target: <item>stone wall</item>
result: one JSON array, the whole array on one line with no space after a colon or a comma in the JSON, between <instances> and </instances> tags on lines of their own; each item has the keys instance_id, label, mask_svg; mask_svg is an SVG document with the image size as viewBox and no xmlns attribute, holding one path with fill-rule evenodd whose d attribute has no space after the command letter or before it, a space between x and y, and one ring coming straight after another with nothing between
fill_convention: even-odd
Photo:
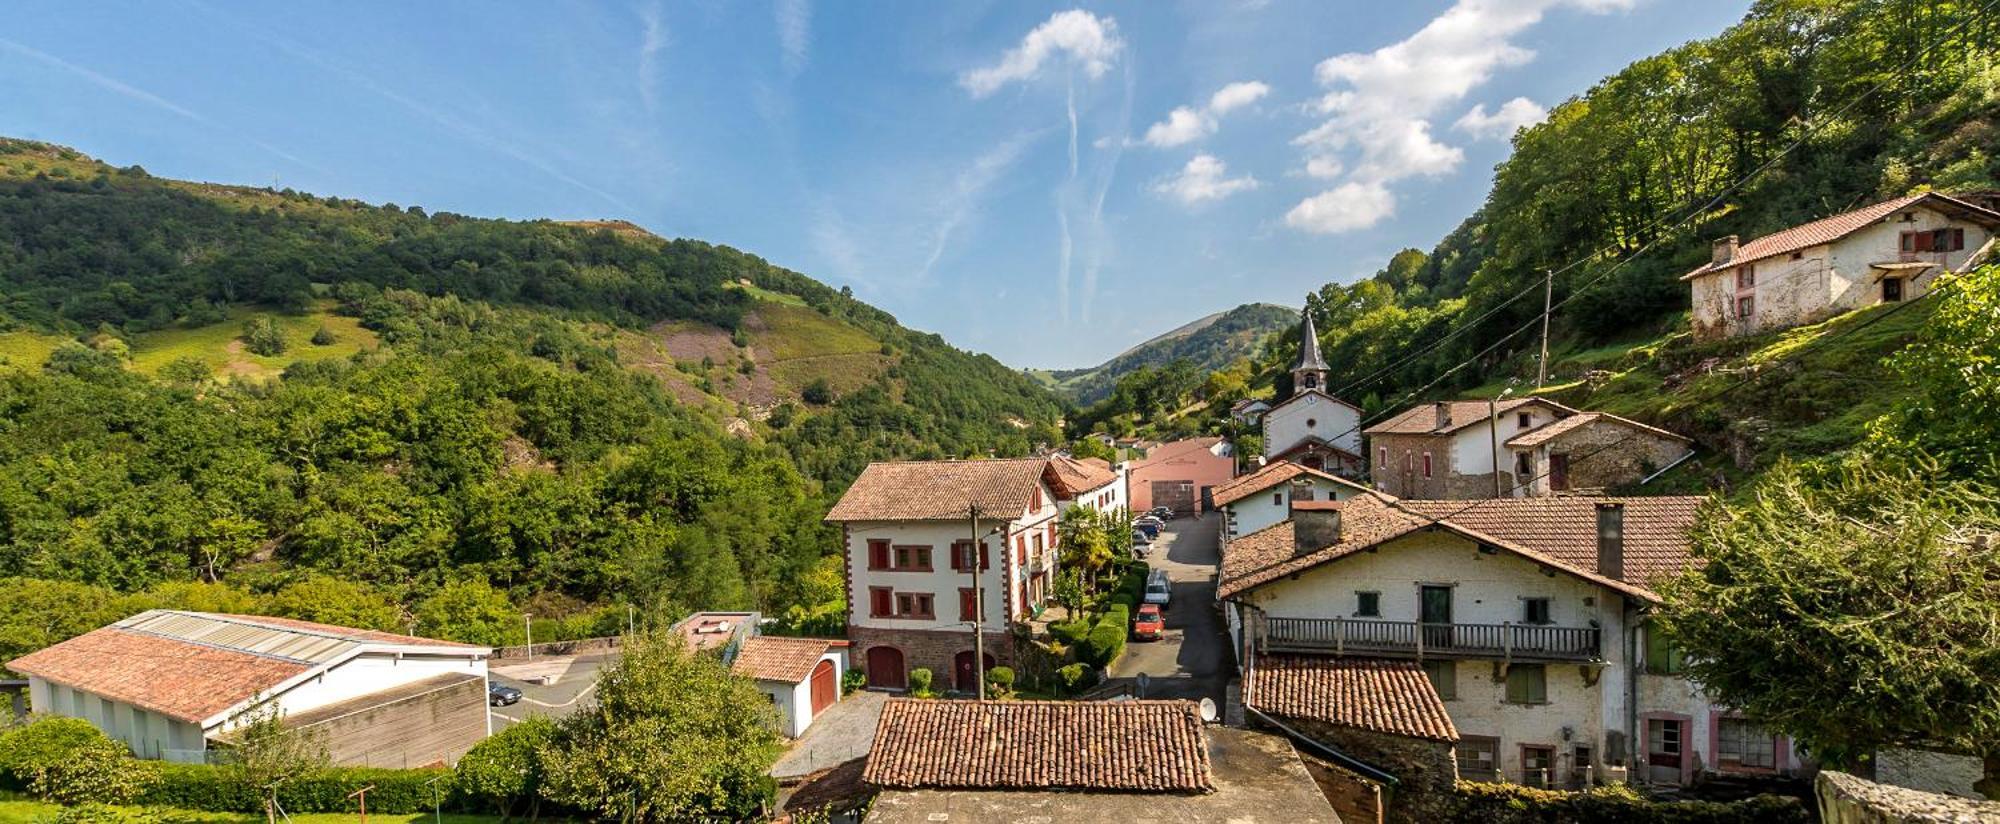
<instances>
[{"instance_id":1,"label":"stone wall","mask_svg":"<svg viewBox=\"0 0 2000 824\"><path fill-rule=\"evenodd\" d=\"M1380 489L1398 497L1417 499L1442 499L1464 497L1454 494L1451 487L1453 475L1451 436L1441 435L1392 435L1370 435L1369 442L1371 464L1381 464L1382 449L1388 449L1387 465L1374 467L1369 475ZM1423 456L1426 451L1432 455L1432 477L1423 477ZM1490 475L1486 479L1486 497L1491 497ZM1409 456L1406 470L1405 455Z\"/></svg>"},{"instance_id":2,"label":"stone wall","mask_svg":"<svg viewBox=\"0 0 2000 824\"><path fill-rule=\"evenodd\" d=\"M488 710L485 680L468 676L416 694L397 696L380 704L366 705L365 697L352 703L352 709L327 708L288 716L324 746L334 765L402 769L452 764L488 734Z\"/></svg>"},{"instance_id":3,"label":"stone wall","mask_svg":"<svg viewBox=\"0 0 2000 824\"><path fill-rule=\"evenodd\" d=\"M942 691L951 689L956 654L974 648L970 628L963 631L925 630L901 630L850 626L848 636L851 643L849 663L852 668L867 672L868 651L875 646L891 646L902 650L906 672L918 668L928 668L934 676L934 689ZM984 652L993 657L995 666L1015 666L1014 639L1010 632L987 630L984 634Z\"/></svg>"},{"instance_id":4,"label":"stone wall","mask_svg":"<svg viewBox=\"0 0 2000 824\"><path fill-rule=\"evenodd\" d=\"M1636 483L1652 473L1687 454L1689 446L1683 442L1632 427L1600 421L1558 435L1546 447L1547 454L1567 454L1573 456L1567 469L1567 482L1571 490L1607 489ZM1536 480L1537 490L1548 485L1548 478L1542 477ZM1537 465L1538 475L1546 476L1548 467Z\"/></svg>"},{"instance_id":5,"label":"stone wall","mask_svg":"<svg viewBox=\"0 0 2000 824\"><path fill-rule=\"evenodd\" d=\"M1385 824L1384 790L1380 784L1330 762L1302 754L1302 759L1324 796L1339 816L1342 824Z\"/></svg>"},{"instance_id":6,"label":"stone wall","mask_svg":"<svg viewBox=\"0 0 2000 824\"><path fill-rule=\"evenodd\" d=\"M1439 822L1454 802L1452 795L1457 777L1454 748L1449 743L1374 732L1313 720L1283 718L1284 723L1342 753L1396 776L1400 784L1384 791L1388 801L1386 819L1390 822Z\"/></svg>"},{"instance_id":7,"label":"stone wall","mask_svg":"<svg viewBox=\"0 0 2000 824\"><path fill-rule=\"evenodd\" d=\"M1880 784L1848 774L1823 770L1816 779L1815 788L1821 819L1826 824L1974 824L1981 822L2000 822L2000 802L1973 800Z\"/></svg>"},{"instance_id":8,"label":"stone wall","mask_svg":"<svg viewBox=\"0 0 2000 824\"><path fill-rule=\"evenodd\" d=\"M2000 755L1983 759L1978 756L1924 749L1886 749L1876 753L1874 779L1885 784L1922 791L1976 798L1991 794L1982 791L1988 775L2000 778Z\"/></svg>"}]
</instances>

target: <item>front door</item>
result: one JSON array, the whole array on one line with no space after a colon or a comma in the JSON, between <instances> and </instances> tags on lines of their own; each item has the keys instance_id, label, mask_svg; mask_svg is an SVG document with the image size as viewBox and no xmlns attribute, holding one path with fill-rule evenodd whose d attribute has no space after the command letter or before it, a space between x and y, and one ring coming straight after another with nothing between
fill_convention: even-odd
<instances>
[{"instance_id":1,"label":"front door","mask_svg":"<svg viewBox=\"0 0 2000 824\"><path fill-rule=\"evenodd\" d=\"M1423 625L1425 647L1444 648L1452 646L1452 588L1447 586L1423 585L1420 591L1420 621Z\"/></svg>"},{"instance_id":2,"label":"front door","mask_svg":"<svg viewBox=\"0 0 2000 824\"><path fill-rule=\"evenodd\" d=\"M835 667L832 661L822 660L816 666L810 677L810 684L812 713L815 717L836 701L838 697L838 687L835 676Z\"/></svg>"},{"instance_id":3,"label":"front door","mask_svg":"<svg viewBox=\"0 0 2000 824\"><path fill-rule=\"evenodd\" d=\"M1678 784L1682 781L1683 771L1685 721L1675 719L1649 719L1647 723L1646 760L1648 782L1663 784Z\"/></svg>"},{"instance_id":4,"label":"front door","mask_svg":"<svg viewBox=\"0 0 2000 824\"><path fill-rule=\"evenodd\" d=\"M1550 489L1560 491L1569 489L1568 473L1569 455L1559 453L1549 455L1550 483Z\"/></svg>"},{"instance_id":5,"label":"front door","mask_svg":"<svg viewBox=\"0 0 2000 824\"><path fill-rule=\"evenodd\" d=\"M981 672L974 666L975 653L969 649L958 653L954 660L954 688L961 692L974 693L977 689ZM994 658L991 654L984 656L986 669L990 671L995 665Z\"/></svg>"}]
</instances>

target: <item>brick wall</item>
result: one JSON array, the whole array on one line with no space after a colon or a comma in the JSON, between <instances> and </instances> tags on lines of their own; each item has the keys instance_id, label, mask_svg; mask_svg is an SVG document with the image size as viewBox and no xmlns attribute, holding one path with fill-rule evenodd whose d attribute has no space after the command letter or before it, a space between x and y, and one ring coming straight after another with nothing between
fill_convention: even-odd
<instances>
[{"instance_id":1,"label":"brick wall","mask_svg":"<svg viewBox=\"0 0 2000 824\"><path fill-rule=\"evenodd\" d=\"M1330 762L1302 754L1302 759L1326 799L1340 817L1341 824L1383 824L1387 821L1382 786Z\"/></svg>"},{"instance_id":2,"label":"brick wall","mask_svg":"<svg viewBox=\"0 0 2000 824\"><path fill-rule=\"evenodd\" d=\"M903 630L850 626L848 634L851 645L849 652L851 667L866 672L869 650L877 646L892 646L902 651L906 672L918 668L930 668L934 677L934 689L951 690L956 654L974 648L970 628L959 631L931 630ZM988 630L983 633L985 653L993 657L995 666L1014 666L1015 654L1012 635L1004 631Z\"/></svg>"}]
</instances>

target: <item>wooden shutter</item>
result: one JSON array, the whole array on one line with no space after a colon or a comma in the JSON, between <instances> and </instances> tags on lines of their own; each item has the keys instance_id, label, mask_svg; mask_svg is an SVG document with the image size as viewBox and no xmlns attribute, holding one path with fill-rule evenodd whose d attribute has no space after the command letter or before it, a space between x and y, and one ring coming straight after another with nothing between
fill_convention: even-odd
<instances>
[{"instance_id":1,"label":"wooden shutter","mask_svg":"<svg viewBox=\"0 0 2000 824\"><path fill-rule=\"evenodd\" d=\"M877 539L868 541L869 561L869 570L883 570L889 568L891 562L890 557L890 544L888 540Z\"/></svg>"},{"instance_id":2,"label":"wooden shutter","mask_svg":"<svg viewBox=\"0 0 2000 824\"><path fill-rule=\"evenodd\" d=\"M887 587L870 587L871 617L887 617L893 615L893 599L892 590Z\"/></svg>"},{"instance_id":3,"label":"wooden shutter","mask_svg":"<svg viewBox=\"0 0 2000 824\"><path fill-rule=\"evenodd\" d=\"M1964 228L1955 228L1951 230L1952 232L1952 239L1949 249L1953 251L1963 250L1964 246Z\"/></svg>"},{"instance_id":4,"label":"wooden shutter","mask_svg":"<svg viewBox=\"0 0 2000 824\"><path fill-rule=\"evenodd\" d=\"M1914 241L1915 245L1914 251L1919 252L1926 252L1933 251L1934 243L1934 237L1933 233L1927 232L1920 232L1915 235Z\"/></svg>"},{"instance_id":5,"label":"wooden shutter","mask_svg":"<svg viewBox=\"0 0 2000 824\"><path fill-rule=\"evenodd\" d=\"M1017 565L1025 566L1027 563L1027 537L1025 533L1016 536L1016 542Z\"/></svg>"},{"instance_id":6,"label":"wooden shutter","mask_svg":"<svg viewBox=\"0 0 2000 824\"><path fill-rule=\"evenodd\" d=\"M985 570L990 569L990 558L988 546L985 541L981 541L979 547L980 570Z\"/></svg>"},{"instance_id":7,"label":"wooden shutter","mask_svg":"<svg viewBox=\"0 0 2000 824\"><path fill-rule=\"evenodd\" d=\"M977 620L977 598L976 591L972 588L959 588L960 615L959 619L963 621Z\"/></svg>"}]
</instances>

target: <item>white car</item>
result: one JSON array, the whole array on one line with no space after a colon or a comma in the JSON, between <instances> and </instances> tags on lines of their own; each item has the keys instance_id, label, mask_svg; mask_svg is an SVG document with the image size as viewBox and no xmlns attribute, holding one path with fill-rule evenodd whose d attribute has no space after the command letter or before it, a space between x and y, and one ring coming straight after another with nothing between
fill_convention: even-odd
<instances>
[{"instance_id":1,"label":"white car","mask_svg":"<svg viewBox=\"0 0 2000 824\"><path fill-rule=\"evenodd\" d=\"M1169 580L1164 570L1154 570L1149 574L1143 596L1143 603L1150 604L1158 604L1163 610L1167 607L1171 597Z\"/></svg>"}]
</instances>

